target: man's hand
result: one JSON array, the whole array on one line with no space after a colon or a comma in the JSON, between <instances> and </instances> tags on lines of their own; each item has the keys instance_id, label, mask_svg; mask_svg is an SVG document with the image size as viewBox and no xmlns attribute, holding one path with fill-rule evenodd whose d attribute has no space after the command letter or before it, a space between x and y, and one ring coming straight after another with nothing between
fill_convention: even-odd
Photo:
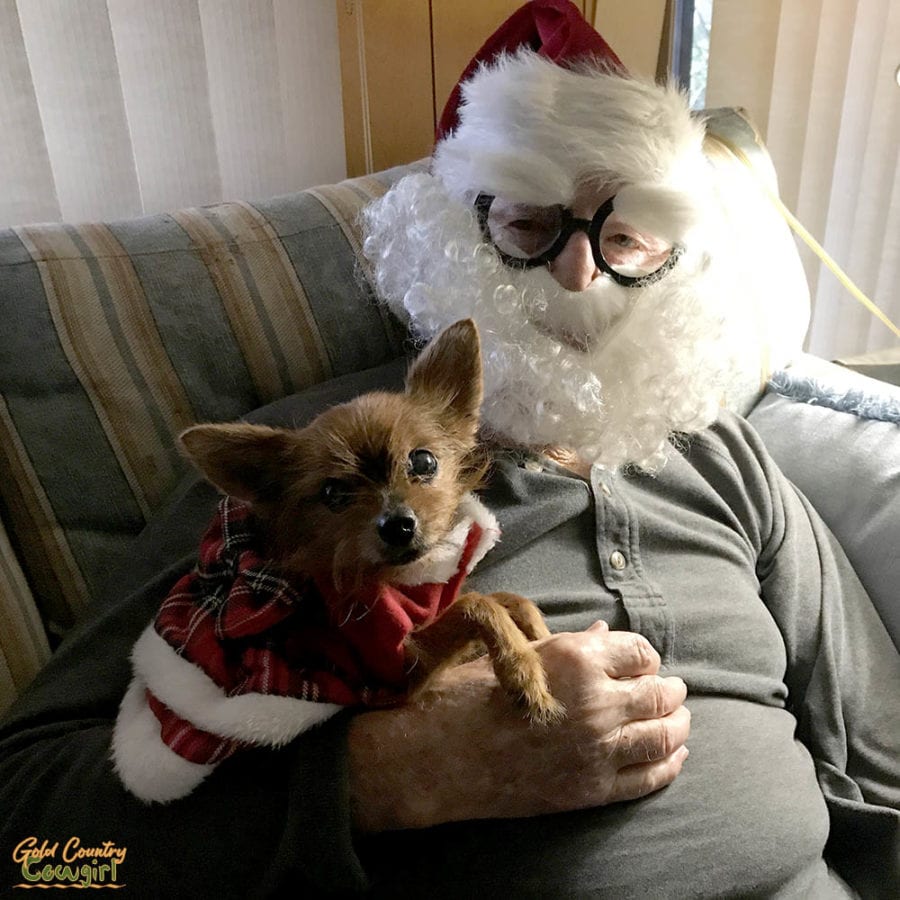
<instances>
[{"instance_id":1,"label":"man's hand","mask_svg":"<svg viewBox=\"0 0 900 900\"><path fill-rule=\"evenodd\" d=\"M397 709L360 714L351 724L349 739L350 786L356 827L368 831L423 827L456 820L524 816L603 805L644 796L674 781L686 757L691 715L683 705L687 690L681 678L659 678L660 657L644 637L630 632L610 632L606 623L598 622L585 632L553 635L538 644L554 696L565 704L567 715L561 723L545 727L531 726L500 689L485 659L449 670L420 703Z\"/></svg>"}]
</instances>

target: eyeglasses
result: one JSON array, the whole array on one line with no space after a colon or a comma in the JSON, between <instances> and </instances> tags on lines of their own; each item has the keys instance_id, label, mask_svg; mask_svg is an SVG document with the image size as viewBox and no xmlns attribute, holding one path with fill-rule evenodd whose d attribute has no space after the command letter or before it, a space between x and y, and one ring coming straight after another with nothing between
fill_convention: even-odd
<instances>
[{"instance_id":1,"label":"eyeglasses","mask_svg":"<svg viewBox=\"0 0 900 900\"><path fill-rule=\"evenodd\" d=\"M575 217L570 210L560 205L537 206L507 201L492 195L482 193L476 197L475 208L483 235L494 247L503 263L513 268L531 268L549 263L561 253L571 236L578 230L587 233L595 264L618 284L628 287L643 287L660 279L674 267L683 252L683 247L643 233L616 219L611 220L615 197L608 198L590 220Z\"/></svg>"}]
</instances>

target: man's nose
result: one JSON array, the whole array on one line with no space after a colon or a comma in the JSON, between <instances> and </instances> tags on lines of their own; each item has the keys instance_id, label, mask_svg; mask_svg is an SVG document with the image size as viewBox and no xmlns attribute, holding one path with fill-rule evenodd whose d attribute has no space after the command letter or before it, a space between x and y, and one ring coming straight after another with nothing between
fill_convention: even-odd
<instances>
[{"instance_id":1,"label":"man's nose","mask_svg":"<svg viewBox=\"0 0 900 900\"><path fill-rule=\"evenodd\" d=\"M589 287L595 278L601 274L595 263L587 234L581 231L577 231L572 235L560 254L549 264L549 271L562 287L570 291L582 291Z\"/></svg>"}]
</instances>

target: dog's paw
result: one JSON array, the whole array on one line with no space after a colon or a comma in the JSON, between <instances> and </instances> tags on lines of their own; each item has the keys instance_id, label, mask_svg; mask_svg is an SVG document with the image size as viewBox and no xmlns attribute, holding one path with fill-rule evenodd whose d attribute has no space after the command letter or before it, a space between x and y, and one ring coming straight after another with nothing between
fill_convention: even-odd
<instances>
[{"instance_id":1,"label":"dog's paw","mask_svg":"<svg viewBox=\"0 0 900 900\"><path fill-rule=\"evenodd\" d=\"M551 725L565 717L565 706L552 695L540 656L532 647L528 646L518 656L514 665L498 672L498 678L509 696L524 712L529 721L538 725Z\"/></svg>"},{"instance_id":2,"label":"dog's paw","mask_svg":"<svg viewBox=\"0 0 900 900\"><path fill-rule=\"evenodd\" d=\"M539 696L526 699L522 697L522 704L525 708L525 715L532 724L543 727L554 725L562 721L566 715L566 707L546 690L541 692Z\"/></svg>"}]
</instances>

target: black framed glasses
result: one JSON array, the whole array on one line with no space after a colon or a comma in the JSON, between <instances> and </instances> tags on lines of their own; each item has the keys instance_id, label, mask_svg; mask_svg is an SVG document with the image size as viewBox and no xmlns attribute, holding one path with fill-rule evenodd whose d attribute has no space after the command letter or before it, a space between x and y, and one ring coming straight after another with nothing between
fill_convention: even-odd
<instances>
[{"instance_id":1,"label":"black framed glasses","mask_svg":"<svg viewBox=\"0 0 900 900\"><path fill-rule=\"evenodd\" d=\"M575 217L570 210L560 205L538 206L504 200L493 195L482 193L475 199L475 209L484 238L494 247L503 263L513 268L525 269L544 265L556 259L576 230L587 233L595 264L618 284L628 287L643 287L665 276L676 264L683 252L683 247L640 232L612 217L615 196L603 203L590 220Z\"/></svg>"}]
</instances>

